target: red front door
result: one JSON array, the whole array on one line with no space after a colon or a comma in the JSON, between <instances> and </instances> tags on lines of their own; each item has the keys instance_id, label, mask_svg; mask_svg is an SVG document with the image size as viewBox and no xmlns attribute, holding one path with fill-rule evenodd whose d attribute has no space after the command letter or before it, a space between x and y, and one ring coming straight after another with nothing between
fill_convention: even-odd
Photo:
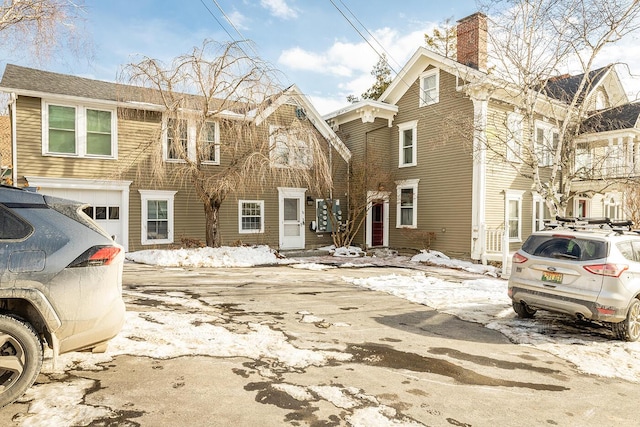
<instances>
[{"instance_id":1,"label":"red front door","mask_svg":"<svg viewBox=\"0 0 640 427\"><path fill-rule=\"evenodd\" d=\"M374 202L372 209L372 246L384 246L384 202Z\"/></svg>"}]
</instances>

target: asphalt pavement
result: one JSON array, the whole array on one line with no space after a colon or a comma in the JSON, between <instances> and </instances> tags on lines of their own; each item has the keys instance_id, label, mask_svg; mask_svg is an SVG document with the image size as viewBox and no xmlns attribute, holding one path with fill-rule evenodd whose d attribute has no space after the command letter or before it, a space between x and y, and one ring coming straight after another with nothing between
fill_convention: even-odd
<instances>
[{"instance_id":1,"label":"asphalt pavement","mask_svg":"<svg viewBox=\"0 0 640 427\"><path fill-rule=\"evenodd\" d=\"M202 355L177 357L117 355L99 371L73 368L61 374L43 372L35 385L68 382L72 379L87 379L94 385L85 391L76 405L107 410L108 416L87 416L81 425L104 426L366 426L385 425L408 426L498 426L546 425L575 426L635 424L639 384L581 374L571 364L540 350L512 343L500 333L388 294L358 288L344 281L342 277L366 277L390 274L412 274L416 272L396 267L374 267L312 271L282 266L271 267L204 269L162 268L126 263L124 279L128 311L142 313L156 309L157 299L143 296L185 294L202 305L165 305L163 309L186 315L197 310L216 315L216 325L239 334L254 323L282 332L293 348L316 352L320 350L344 353L349 358L300 368L274 358L226 357ZM0 426L30 425L30 416L42 402L30 400L0 409ZM430 272L450 280L479 277L462 272L434 269Z\"/></svg>"}]
</instances>

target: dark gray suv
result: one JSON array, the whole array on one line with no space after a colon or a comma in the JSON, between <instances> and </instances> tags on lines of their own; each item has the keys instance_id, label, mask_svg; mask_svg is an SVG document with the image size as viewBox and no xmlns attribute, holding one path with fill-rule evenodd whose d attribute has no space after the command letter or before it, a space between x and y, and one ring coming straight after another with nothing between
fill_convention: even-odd
<instances>
[{"instance_id":1,"label":"dark gray suv","mask_svg":"<svg viewBox=\"0 0 640 427\"><path fill-rule=\"evenodd\" d=\"M3 185L0 189L0 406L4 406L16 400L32 385L40 371L43 359L43 345L50 347L55 355L73 351L105 351L107 342L119 332L124 322L125 307L122 297L122 272L125 251L119 245L82 211L83 204Z\"/></svg>"}]
</instances>

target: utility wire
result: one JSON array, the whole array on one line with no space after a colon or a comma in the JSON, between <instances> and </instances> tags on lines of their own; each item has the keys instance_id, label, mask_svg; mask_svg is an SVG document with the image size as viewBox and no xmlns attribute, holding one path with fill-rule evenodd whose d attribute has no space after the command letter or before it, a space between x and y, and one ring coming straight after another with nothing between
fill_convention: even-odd
<instances>
[{"instance_id":1,"label":"utility wire","mask_svg":"<svg viewBox=\"0 0 640 427\"><path fill-rule=\"evenodd\" d=\"M395 64L401 68L403 67L395 60L375 37L366 27L356 16L342 0L339 0L340 2L349 12L360 25L371 37L380 47L388 58L392 59ZM352 27L369 46L373 49L376 54L380 57L382 56L381 54L362 33L336 4L333 0L329 0L331 3ZM401 81L409 88L413 85L405 80L404 77L400 76ZM389 67L396 75L397 78L399 74L386 60L386 62Z\"/></svg>"},{"instance_id":2,"label":"utility wire","mask_svg":"<svg viewBox=\"0 0 640 427\"><path fill-rule=\"evenodd\" d=\"M342 0L338 0L356 21L366 32L375 42L383 51L387 57L394 62L397 67L401 68L403 67L395 59L368 29L358 18L350 8ZM387 64L393 72L397 74L396 70L390 65L387 60ZM362 37L362 35L359 31L360 36ZM381 56L377 51L378 56Z\"/></svg>"},{"instance_id":3,"label":"utility wire","mask_svg":"<svg viewBox=\"0 0 640 427\"><path fill-rule=\"evenodd\" d=\"M334 7L344 18L351 26L360 36L374 51L380 58L381 54L362 33L345 14L336 4L333 0L329 0Z\"/></svg>"}]
</instances>

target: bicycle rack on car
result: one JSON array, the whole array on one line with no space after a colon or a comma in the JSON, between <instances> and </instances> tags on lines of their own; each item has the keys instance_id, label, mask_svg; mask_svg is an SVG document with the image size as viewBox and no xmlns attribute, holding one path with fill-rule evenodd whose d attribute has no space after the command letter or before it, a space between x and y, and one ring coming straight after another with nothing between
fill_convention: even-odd
<instances>
[{"instance_id":1,"label":"bicycle rack on car","mask_svg":"<svg viewBox=\"0 0 640 427\"><path fill-rule=\"evenodd\" d=\"M606 230L615 232L622 235L625 232L633 232L640 235L640 230L632 230L633 222L629 220L613 220L607 217L591 218L586 218L566 217L556 216L555 221L550 220L545 222L545 229L550 229L563 228L575 230Z\"/></svg>"}]
</instances>

